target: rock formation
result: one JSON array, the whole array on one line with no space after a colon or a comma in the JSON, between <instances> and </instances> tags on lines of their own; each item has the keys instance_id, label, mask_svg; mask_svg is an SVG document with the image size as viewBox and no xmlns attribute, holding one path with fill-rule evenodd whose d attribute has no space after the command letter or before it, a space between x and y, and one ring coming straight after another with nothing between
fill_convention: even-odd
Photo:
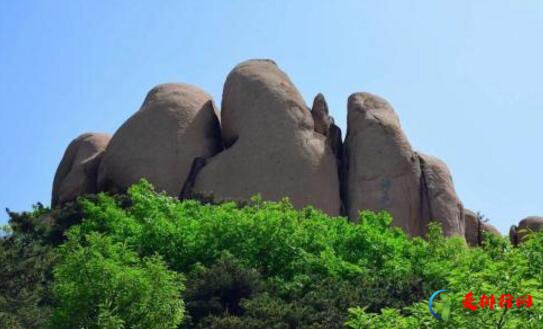
<instances>
[{"instance_id":1,"label":"rock formation","mask_svg":"<svg viewBox=\"0 0 543 329\"><path fill-rule=\"evenodd\" d=\"M465 235L466 242L471 246L477 246L481 245L484 239L484 233L489 233L497 236L501 236L501 233L492 225L487 222L482 221L480 217L474 212L468 209L464 209Z\"/></svg>"},{"instance_id":2,"label":"rock formation","mask_svg":"<svg viewBox=\"0 0 543 329\"><path fill-rule=\"evenodd\" d=\"M464 236L464 211L463 206L456 193L451 175L445 163L439 159L422 153L418 153L422 176L421 178L422 200L423 219L422 223L426 223L432 220L441 223L443 231L447 236L454 235Z\"/></svg>"},{"instance_id":3,"label":"rock formation","mask_svg":"<svg viewBox=\"0 0 543 329\"><path fill-rule=\"evenodd\" d=\"M477 214L472 211L468 209L464 209L465 231L465 238L467 243L471 246L477 246L481 244L481 234L480 236L481 228L481 222Z\"/></svg>"},{"instance_id":4,"label":"rock formation","mask_svg":"<svg viewBox=\"0 0 543 329\"><path fill-rule=\"evenodd\" d=\"M359 211L365 209L377 211L388 210L394 219L394 224L405 230L408 234L419 235L423 233L421 219L422 214L420 188L420 181L421 173L419 160L401 129L398 117L388 102L377 96L367 93L356 93L349 96L348 103L347 134L344 146L346 195L345 203L348 217L357 222Z\"/></svg>"},{"instance_id":5,"label":"rock formation","mask_svg":"<svg viewBox=\"0 0 543 329\"><path fill-rule=\"evenodd\" d=\"M157 190L182 199L197 197L215 201L234 200L244 201L257 194L266 200L279 200L288 196L295 207L313 206L331 215L345 215L357 222L360 210L387 210L392 214L395 224L412 236L424 234L430 221L442 223L444 234L464 236L470 245L481 244L481 231L499 233L492 225L483 222L473 213L464 209L455 191L451 175L445 163L435 157L415 152L401 128L398 116L387 101L377 96L363 92L352 94L348 100L347 136L343 144L341 129L335 125L324 96L320 93L315 96L311 110L307 107L301 95L285 73L271 60L250 60L237 65L227 77L223 91L221 118L219 123L212 98L199 88L185 84L166 84L155 87L148 94L141 108L120 127L111 139L106 135L84 134L70 144L58 168L53 186L53 207L74 199L79 195L101 191L120 193L143 177L149 180ZM525 219L520 225L532 227L533 219ZM519 240L516 227L511 232Z\"/></svg>"},{"instance_id":6,"label":"rock formation","mask_svg":"<svg viewBox=\"0 0 543 329\"><path fill-rule=\"evenodd\" d=\"M380 97L367 93L355 93L349 97L348 104L347 135L344 147L344 170L346 188L344 200L349 218L356 221L360 210L367 209L376 211L383 210L389 211L394 219L394 224L402 228L410 235L421 235L425 233L427 224L431 219L442 223L444 235L464 235L463 207L455 192L450 173L445 164L437 158L414 152L400 125L398 117L388 102Z\"/></svg>"},{"instance_id":7,"label":"rock formation","mask_svg":"<svg viewBox=\"0 0 543 329\"><path fill-rule=\"evenodd\" d=\"M342 160L342 136L341 129L337 126L335 124L333 117L329 115L328 105L324 97L320 92L314 98L311 114L314 122L314 131L327 137L327 141L339 162Z\"/></svg>"},{"instance_id":8,"label":"rock formation","mask_svg":"<svg viewBox=\"0 0 543 329\"><path fill-rule=\"evenodd\" d=\"M482 225L482 232L489 233L494 235L500 237L502 236L501 232L494 226L491 224L487 222L483 222Z\"/></svg>"},{"instance_id":9,"label":"rock formation","mask_svg":"<svg viewBox=\"0 0 543 329\"><path fill-rule=\"evenodd\" d=\"M523 241L530 232L538 232L543 231L543 217L535 216L530 216L523 219L519 222L518 226L513 225L510 230L509 235L510 233L510 239L512 244L517 245Z\"/></svg>"},{"instance_id":10,"label":"rock formation","mask_svg":"<svg viewBox=\"0 0 543 329\"><path fill-rule=\"evenodd\" d=\"M51 206L55 207L74 200L79 196L87 194L93 194L97 192L97 172L103 153L106 148L111 137L107 134L95 133L85 133L73 140L68 146L56 171L53 184Z\"/></svg>"},{"instance_id":11,"label":"rock formation","mask_svg":"<svg viewBox=\"0 0 543 329\"><path fill-rule=\"evenodd\" d=\"M279 200L287 196L296 208L311 205L331 215L339 215L341 206L336 159L325 135L314 131L314 120L303 99L286 74L280 70L274 62L267 60L250 60L242 63L235 67L228 76L224 86L221 113L222 135L227 149L208 160L208 164L201 170L196 179L194 191L202 195L213 195L216 200L245 200L256 194L260 194L265 200Z\"/></svg>"},{"instance_id":12,"label":"rock formation","mask_svg":"<svg viewBox=\"0 0 543 329\"><path fill-rule=\"evenodd\" d=\"M164 84L153 88L148 94L141 108L119 128L112 138L101 163L98 175L98 184L100 189L115 193L123 192L130 186L142 178L149 180L157 191L165 191L172 196L178 196L190 171L194 158L201 157L206 158L214 155L222 149L219 123L211 97L199 88L185 84Z\"/></svg>"},{"instance_id":13,"label":"rock formation","mask_svg":"<svg viewBox=\"0 0 543 329\"><path fill-rule=\"evenodd\" d=\"M329 112L327 103L323 95L319 92L314 99L312 108L311 113L314 123L314 130L319 133L328 136L330 127L332 123L333 119L329 116Z\"/></svg>"}]
</instances>

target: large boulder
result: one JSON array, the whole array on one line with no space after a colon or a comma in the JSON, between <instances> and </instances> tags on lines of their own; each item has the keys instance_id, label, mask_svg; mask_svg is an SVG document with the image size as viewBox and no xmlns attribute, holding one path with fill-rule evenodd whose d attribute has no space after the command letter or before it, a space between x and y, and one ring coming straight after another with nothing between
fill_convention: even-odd
<instances>
[{"instance_id":1,"label":"large boulder","mask_svg":"<svg viewBox=\"0 0 543 329\"><path fill-rule=\"evenodd\" d=\"M214 155L222 149L222 142L220 136L220 126L211 97L199 88L185 84L163 84L152 89L148 94L140 110L127 120L115 133L105 153L99 169L98 184L100 189L115 193L123 192L130 186L142 178L146 179L154 185L157 191L163 191L172 196L178 196L190 171L194 159L199 157L206 158Z\"/></svg>"},{"instance_id":2,"label":"large boulder","mask_svg":"<svg viewBox=\"0 0 543 329\"><path fill-rule=\"evenodd\" d=\"M519 222L518 226L512 226L509 233L511 242L515 245L523 241L530 232L538 232L543 231L543 217L537 216L530 216L523 219Z\"/></svg>"},{"instance_id":3,"label":"large boulder","mask_svg":"<svg viewBox=\"0 0 543 329\"><path fill-rule=\"evenodd\" d=\"M441 224L444 234L447 236L455 235L464 236L464 208L457 195L454 186L451 174L446 164L440 159L418 152L421 168L422 177L421 181L423 214L423 222L436 221Z\"/></svg>"},{"instance_id":4,"label":"large boulder","mask_svg":"<svg viewBox=\"0 0 543 329\"><path fill-rule=\"evenodd\" d=\"M390 212L394 220L393 224L401 228L410 235L423 235L427 230L427 226L430 221L436 221L442 224L443 231L446 236L456 235L464 236L464 220L463 207L455 191L451 175L445 163L432 156L416 153L412 148L400 125L399 119L392 107L386 100L372 94L362 92L351 95L348 100L347 136L344 145L344 180L345 190L344 202L350 219L357 222L360 210L386 211Z\"/></svg>"},{"instance_id":5,"label":"large boulder","mask_svg":"<svg viewBox=\"0 0 543 329\"><path fill-rule=\"evenodd\" d=\"M399 120L393 109L386 100L369 93L360 92L351 95L348 100L347 134L344 146L345 194L345 202L348 218L357 222L360 210L371 210L375 211L386 210L392 214L394 220L393 224L401 228L410 235L420 235L425 231L422 216L420 185L421 173L419 158L412 148L401 128Z\"/></svg>"},{"instance_id":6,"label":"large boulder","mask_svg":"<svg viewBox=\"0 0 543 329\"><path fill-rule=\"evenodd\" d=\"M315 131L313 118L301 95L285 73L280 70L274 62L267 60L250 60L237 65L229 74L224 86L221 113L223 139L227 149L209 160L197 176L194 186L194 192L204 196L212 196L216 201L227 200L246 200L259 193L264 200L279 200L287 196L296 208L311 205L331 215L339 215L341 206L336 159L324 135Z\"/></svg>"},{"instance_id":7,"label":"large boulder","mask_svg":"<svg viewBox=\"0 0 543 329\"><path fill-rule=\"evenodd\" d=\"M106 148L111 137L110 135L99 133L85 133L76 138L69 144L57 169L54 178L51 205L53 207L60 206L67 202L73 201L79 196L87 194L93 194L97 192L97 172L103 153Z\"/></svg>"}]
</instances>

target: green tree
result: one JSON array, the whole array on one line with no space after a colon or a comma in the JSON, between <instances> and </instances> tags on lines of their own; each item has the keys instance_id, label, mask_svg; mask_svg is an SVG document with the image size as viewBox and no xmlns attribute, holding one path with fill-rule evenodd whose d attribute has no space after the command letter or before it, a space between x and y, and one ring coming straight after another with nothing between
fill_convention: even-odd
<instances>
[{"instance_id":1,"label":"green tree","mask_svg":"<svg viewBox=\"0 0 543 329\"><path fill-rule=\"evenodd\" d=\"M54 272L55 276L54 295L58 303L51 322L51 328L176 328L183 320L184 305L180 297L183 287L179 274L169 271L158 256L140 258L120 242L115 242L109 237L94 233L84 236L84 243L79 243L70 238L77 234L77 227L68 236L70 240L60 248L61 260Z\"/></svg>"}]
</instances>

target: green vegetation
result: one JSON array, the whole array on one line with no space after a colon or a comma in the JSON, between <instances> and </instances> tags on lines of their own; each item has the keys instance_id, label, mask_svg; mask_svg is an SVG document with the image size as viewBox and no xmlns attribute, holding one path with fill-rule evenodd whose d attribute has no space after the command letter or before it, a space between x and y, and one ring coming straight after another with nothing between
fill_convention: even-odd
<instances>
[{"instance_id":1,"label":"green vegetation","mask_svg":"<svg viewBox=\"0 0 543 329\"><path fill-rule=\"evenodd\" d=\"M126 196L109 196L104 194L81 200L60 210L51 211L39 206L31 213L11 214L10 233L0 240L0 260L2 264L0 283L0 328L7 328L375 328L541 328L543 324L543 234L536 234L515 249L504 239L488 236L481 248L468 248L460 238L444 239L438 226L432 225L426 238L408 238L401 230L390 227L391 219L387 213L362 212L359 224L348 223L344 218L331 218L312 208L295 210L287 200L279 202L264 202L257 198L242 206L231 203L215 205L191 201L179 201L154 192L148 183L142 182L131 188ZM494 310L478 309L474 312L462 307L462 298L470 291L476 296L494 294L496 299ZM499 297L503 292L518 296L531 293L533 300L532 308L499 308ZM439 288L450 290L434 301L434 308L444 319L440 322L430 315L427 304L428 297Z\"/></svg>"}]
</instances>

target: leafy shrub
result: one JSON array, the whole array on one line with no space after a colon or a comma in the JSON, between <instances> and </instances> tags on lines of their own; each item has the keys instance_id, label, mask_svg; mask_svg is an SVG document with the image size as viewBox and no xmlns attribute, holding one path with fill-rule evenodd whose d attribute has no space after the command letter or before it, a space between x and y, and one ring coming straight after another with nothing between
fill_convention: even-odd
<instances>
[{"instance_id":1,"label":"leafy shrub","mask_svg":"<svg viewBox=\"0 0 543 329\"><path fill-rule=\"evenodd\" d=\"M184 306L180 296L183 286L177 273L167 270L161 259L157 256L140 258L123 244L96 233L86 235L83 245L71 240L60 248L61 262L55 269L55 278L54 293L60 305L55 309L51 324L51 328L176 328L183 319ZM69 238L77 233L77 229L70 231Z\"/></svg>"},{"instance_id":2,"label":"leafy shrub","mask_svg":"<svg viewBox=\"0 0 543 329\"><path fill-rule=\"evenodd\" d=\"M198 267L190 273L187 283L187 290L183 296L187 301L187 308L192 323L197 323L202 319L209 316L227 314L238 316L243 314L243 309L241 305L241 300L253 297L261 288L262 280L257 270L244 268L238 260L234 258L226 252L218 261L209 268L202 267Z\"/></svg>"}]
</instances>

